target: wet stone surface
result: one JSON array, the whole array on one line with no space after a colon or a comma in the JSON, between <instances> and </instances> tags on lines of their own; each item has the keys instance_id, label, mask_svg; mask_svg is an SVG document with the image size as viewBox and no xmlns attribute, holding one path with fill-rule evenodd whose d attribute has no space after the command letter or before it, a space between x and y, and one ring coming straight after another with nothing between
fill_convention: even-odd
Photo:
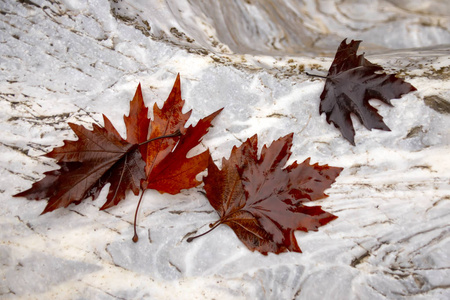
<instances>
[{"instance_id":1,"label":"wet stone surface","mask_svg":"<svg viewBox=\"0 0 450 300\"><path fill-rule=\"evenodd\" d=\"M426 9L417 1L372 1L368 10L350 0L334 5L326 5L326 1L307 1L288 7L285 1L269 1L280 13L265 8L257 1L231 1L227 7L216 4L206 7L202 1L19 1L5 0L0 5L0 202L0 299L386 299L449 299L450 283L450 159L449 104L450 98L448 8L445 1L435 1ZM311 161L345 168L319 204L339 218L314 232L295 232L302 252L263 256L249 251L227 226L220 226L211 233L190 243L185 240L189 234L204 230L218 218L199 187L174 196L147 191L138 219L139 243L132 243L134 211L138 200L132 193L117 206L105 211L99 211L106 198L106 188L95 202L90 200L40 216L46 202L11 197L43 177L43 172L54 169L57 164L39 156L75 137L66 122L81 124L102 123L102 113L109 117L121 135L126 135L123 119L138 83L141 83L146 104L160 106L169 94L177 73L181 73L181 85L186 111L193 108L192 123L222 107L224 111L218 116L197 152L209 147L216 164L250 136L257 134L261 146L294 131L293 161L311 157ZM418 90L392 101L393 107L371 101L392 131L367 130L355 119L355 147L351 146L318 112L323 80L306 76L304 71L326 74L340 41L345 37L364 40L361 50L369 60L404 78Z\"/></svg>"}]
</instances>

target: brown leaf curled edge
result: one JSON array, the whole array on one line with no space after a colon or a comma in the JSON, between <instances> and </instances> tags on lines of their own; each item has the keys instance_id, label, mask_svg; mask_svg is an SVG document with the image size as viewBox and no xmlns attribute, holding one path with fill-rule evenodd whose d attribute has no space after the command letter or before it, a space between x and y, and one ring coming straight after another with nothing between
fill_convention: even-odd
<instances>
[{"instance_id":1,"label":"brown leaf curled edge","mask_svg":"<svg viewBox=\"0 0 450 300\"><path fill-rule=\"evenodd\" d=\"M382 117L377 113L377 109L369 104L369 100L373 99L377 99L391 106L390 99L400 98L402 95L416 90L416 88L402 79L395 76L383 73L384 69L380 66L372 63L364 58L364 54L356 55L358 47L361 42L352 40L348 45L345 38L341 43L327 75L324 90L320 96L321 100L319 111L326 114L326 119L328 123L333 123L341 132L344 137L353 145L355 145L354 139L355 133L350 115L351 113L355 114L362 124L369 130L373 129L390 130L387 125L383 122Z\"/></svg>"},{"instance_id":2,"label":"brown leaf curled edge","mask_svg":"<svg viewBox=\"0 0 450 300\"><path fill-rule=\"evenodd\" d=\"M210 158L208 166L208 175L204 179L206 194L209 201L219 215L220 219L210 226L210 231L221 224L225 224L231 227L240 240L252 251L256 250L265 255L269 252L278 253L290 251L301 252L294 234L294 230L309 231L315 231L321 226L337 218L334 214L323 211L320 206L306 206L305 203L328 197L323 191L330 187L342 170L342 168L309 164L309 158L300 164L296 162L284 168L291 154L290 149L292 145L293 133L274 141L269 147L264 146L258 159L257 134L250 138L239 147L234 147L228 160L223 158L221 171ZM208 232L198 236L189 238L188 242Z\"/></svg>"}]
</instances>

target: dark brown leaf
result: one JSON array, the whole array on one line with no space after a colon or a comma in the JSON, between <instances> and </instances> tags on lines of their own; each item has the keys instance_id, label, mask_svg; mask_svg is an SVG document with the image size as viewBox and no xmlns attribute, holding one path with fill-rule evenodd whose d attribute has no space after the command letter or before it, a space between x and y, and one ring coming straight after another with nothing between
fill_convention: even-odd
<instances>
[{"instance_id":1,"label":"dark brown leaf","mask_svg":"<svg viewBox=\"0 0 450 300\"><path fill-rule=\"evenodd\" d=\"M344 39L339 47L334 60L329 70L326 80L325 87L321 95L320 112L326 114L327 123L333 123L341 132L344 137L355 146L354 137L355 133L350 115L355 114L364 126L369 130L373 129L390 130L387 125L383 122L382 117L377 113L377 109L369 104L369 100L373 99L377 99L391 106L391 99L398 98L402 95L417 90L412 85L397 77L383 73L383 67L372 63L364 58L364 54L360 55L356 55L357 49L361 41L351 41L348 45Z\"/></svg>"},{"instance_id":2,"label":"dark brown leaf","mask_svg":"<svg viewBox=\"0 0 450 300\"><path fill-rule=\"evenodd\" d=\"M279 253L287 251L301 252L294 234L295 230L309 231L316 230L337 217L324 211L318 206L306 206L305 203L327 197L323 192L332 184L342 169L334 167L314 165L309 165L309 158L300 164L296 162L285 168L284 167L291 154L290 149L292 145L292 133L272 143L269 147L264 146L259 159L257 155L257 135L249 139L239 147L234 147L229 160L222 159L222 171L217 167L211 159L208 166L208 176L204 178L206 194L209 201L221 218L212 227L214 228L220 224L225 224L231 227L242 242L252 251L257 250L264 254L270 252Z\"/></svg>"},{"instance_id":3,"label":"dark brown leaf","mask_svg":"<svg viewBox=\"0 0 450 300\"><path fill-rule=\"evenodd\" d=\"M141 180L145 179L145 163L140 154L138 142L145 141L149 123L142 97L141 89L139 84L134 98L130 105L130 116L125 118L128 137L127 141L122 139L107 117L104 116L104 128L93 123L93 129L89 130L80 125L68 123L79 139L75 141L64 140L64 145L56 148L45 156L56 159L61 169L46 172L43 179L33 184L31 188L14 196L19 197L24 197L37 200L49 198L48 203L43 213L49 212L61 207L66 207L72 203L78 204L84 199L90 196L97 198L100 191L106 183L111 183L111 187L107 196L107 200L102 209L115 205L125 198L126 191L130 189L137 195L139 190Z\"/></svg>"}]
</instances>

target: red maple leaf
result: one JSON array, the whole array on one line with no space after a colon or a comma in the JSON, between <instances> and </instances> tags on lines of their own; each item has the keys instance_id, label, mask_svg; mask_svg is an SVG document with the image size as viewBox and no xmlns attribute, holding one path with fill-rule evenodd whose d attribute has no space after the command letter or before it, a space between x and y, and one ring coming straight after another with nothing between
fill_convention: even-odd
<instances>
[{"instance_id":1,"label":"red maple leaf","mask_svg":"<svg viewBox=\"0 0 450 300\"><path fill-rule=\"evenodd\" d=\"M306 206L305 203L328 197L324 192L335 180L343 168L309 164L309 158L300 164L296 162L285 168L284 167L291 154L290 150L292 143L293 133L274 141L269 147L264 146L258 159L257 139L256 135L250 138L239 147L234 147L228 160L222 159L222 171L217 167L211 158L208 165L208 175L204 179L206 194L210 203L219 214L220 219L210 226L212 230L222 223L231 227L241 241L252 251L256 250L264 254L270 252L279 253L289 251L301 252L294 234L295 229L304 231L315 230L336 218L333 214L324 211L318 206ZM186 241L190 242L203 234L196 237L191 237Z\"/></svg>"},{"instance_id":2,"label":"red maple leaf","mask_svg":"<svg viewBox=\"0 0 450 300\"><path fill-rule=\"evenodd\" d=\"M173 134L179 130L182 134L180 137L161 139L155 142L146 144L142 149L143 156L146 163L146 179L143 183L143 189L155 189L162 193L177 194L183 189L188 189L199 185L202 182L195 179L196 175L205 170L208 164L209 151L207 150L193 157L187 158L186 156L188 152L199 144L203 136L207 133L212 121L222 110L221 109L202 119L194 126L184 127L191 114L191 110L183 115L182 110L185 101L181 99L180 79L178 75L172 90L162 109L160 109L155 105L153 111L154 115L154 119L151 123L151 129L150 138L155 138L159 136L165 136Z\"/></svg>"},{"instance_id":3,"label":"red maple leaf","mask_svg":"<svg viewBox=\"0 0 450 300\"><path fill-rule=\"evenodd\" d=\"M183 189L187 189L192 188L202 183L196 179L197 175L206 169L210 155L208 150L192 157L187 158L187 153L199 144L211 125L212 120L223 110L221 109L202 119L194 126L184 127L191 114L191 110L183 115L182 110L185 101L181 99L180 77L178 76L175 82L172 90L168 98L161 109L154 105L154 119L151 123L150 140L162 136L166 136L175 135L175 137L163 139L141 146L142 155L146 163L145 173L147 178L142 182L142 189L154 189L162 193L177 194ZM143 193L137 205L134 224L136 224L138 210L142 200ZM135 225L133 241L138 242L138 237ZM179 137L176 135L177 131L183 134Z\"/></svg>"},{"instance_id":4,"label":"red maple leaf","mask_svg":"<svg viewBox=\"0 0 450 300\"><path fill-rule=\"evenodd\" d=\"M337 50L335 58L326 77L326 81L324 89L320 97L321 101L319 111L326 114L326 119L328 123L332 123L340 130L342 134L351 144L355 145L354 138L355 133L350 115L353 113L367 129L379 129L389 131L389 127L384 123L381 116L377 113L377 109L369 104L369 100L373 99L377 99L391 106L391 99L399 98L404 94L417 90L416 88L402 79L390 74L390 75L383 73L384 69L380 66L371 62L364 58L364 54L356 55L357 50L361 41L356 41L352 40L348 45L345 38ZM323 77L317 75L307 74L312 76Z\"/></svg>"}]
</instances>

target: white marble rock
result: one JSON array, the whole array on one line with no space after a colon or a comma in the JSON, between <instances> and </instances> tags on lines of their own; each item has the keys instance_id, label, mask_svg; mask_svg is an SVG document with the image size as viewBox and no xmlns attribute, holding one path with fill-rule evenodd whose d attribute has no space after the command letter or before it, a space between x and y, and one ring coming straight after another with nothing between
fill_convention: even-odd
<instances>
[{"instance_id":1,"label":"white marble rock","mask_svg":"<svg viewBox=\"0 0 450 300\"><path fill-rule=\"evenodd\" d=\"M206 1L1 0L0 9L0 299L446 299L450 298L450 103L450 56L449 7L446 1L343 1L336 3L329 1L218 1L208 6ZM101 123L101 114L108 116L121 134L126 135L123 117L140 81L147 106L161 105L168 95L177 73L181 74L182 95L186 101L185 110L194 109L189 124L225 106L197 151L209 148L217 164L248 137L258 133L260 146L291 132L295 133L291 162L311 157L311 161L345 168L319 205L340 218L312 233L295 233L303 253L262 254L248 250L228 227L222 226L191 243L185 242L185 235L194 231L202 232L218 217L198 187L173 196L147 190L138 220L139 243L132 243L134 213L138 198L131 193L117 206L106 211L98 211L106 198L106 188L95 202L90 200L40 216L47 201L31 201L11 196L28 188L57 164L40 156L74 136L66 122L82 124ZM355 120L356 146L351 146L318 110L323 80L307 77L303 71L326 73L339 42L345 37L364 40L360 47L370 61L381 64L388 71L404 77L419 90L394 101L392 107L373 101L391 131L368 131Z\"/></svg>"}]
</instances>

